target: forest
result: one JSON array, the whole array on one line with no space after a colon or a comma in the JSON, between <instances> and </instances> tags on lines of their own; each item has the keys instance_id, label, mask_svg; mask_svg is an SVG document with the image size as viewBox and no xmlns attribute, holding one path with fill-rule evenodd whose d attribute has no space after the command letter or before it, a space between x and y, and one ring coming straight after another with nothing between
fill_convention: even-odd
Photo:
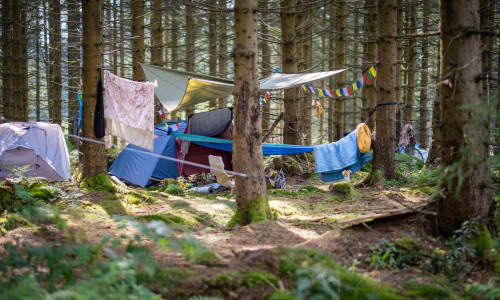
<instances>
[{"instance_id":1,"label":"forest","mask_svg":"<svg viewBox=\"0 0 500 300\"><path fill-rule=\"evenodd\" d=\"M1 0L0 31L0 299L500 299L500 13L500 2L491 0L87 0Z\"/></svg>"}]
</instances>

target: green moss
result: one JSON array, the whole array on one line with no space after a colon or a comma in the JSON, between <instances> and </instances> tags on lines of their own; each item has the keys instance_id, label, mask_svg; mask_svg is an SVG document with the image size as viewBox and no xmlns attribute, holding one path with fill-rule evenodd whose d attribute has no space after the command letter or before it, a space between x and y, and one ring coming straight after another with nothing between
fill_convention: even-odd
<instances>
[{"instance_id":1,"label":"green moss","mask_svg":"<svg viewBox=\"0 0 500 300\"><path fill-rule=\"evenodd\" d=\"M399 246L407 250L418 250L422 249L421 245L413 238L410 236L404 236L394 240L394 243Z\"/></svg>"},{"instance_id":2,"label":"green moss","mask_svg":"<svg viewBox=\"0 0 500 300\"><path fill-rule=\"evenodd\" d=\"M179 216L170 214L166 214L168 215L149 215L137 217L138 220L152 221L155 220L162 221L166 224L174 224L172 223L179 224L190 224L190 222L188 222L183 218Z\"/></svg>"},{"instance_id":3,"label":"green moss","mask_svg":"<svg viewBox=\"0 0 500 300\"><path fill-rule=\"evenodd\" d=\"M412 299L462 299L453 293L448 289L435 285L425 284L421 284L417 282L413 281L409 281L404 284L406 291L403 295Z\"/></svg>"},{"instance_id":4,"label":"green moss","mask_svg":"<svg viewBox=\"0 0 500 300\"><path fill-rule=\"evenodd\" d=\"M25 226L28 227L33 227L35 226L31 223L25 218L19 215L15 214L9 214L2 218L2 221L0 221L0 227L2 227L6 230L9 231L14 229L17 228Z\"/></svg>"},{"instance_id":5,"label":"green moss","mask_svg":"<svg viewBox=\"0 0 500 300\"><path fill-rule=\"evenodd\" d=\"M332 194L337 195L347 196L348 197L352 195L354 190L354 189L351 183L346 181L338 181L340 182L333 183L331 186L331 190Z\"/></svg>"},{"instance_id":6,"label":"green moss","mask_svg":"<svg viewBox=\"0 0 500 300\"><path fill-rule=\"evenodd\" d=\"M488 229L485 224L477 224L476 233L469 242L474 246L476 251L482 258L485 262L485 264L493 263L495 272L500 274L500 254L494 245L494 242Z\"/></svg>"},{"instance_id":7,"label":"green moss","mask_svg":"<svg viewBox=\"0 0 500 300\"><path fill-rule=\"evenodd\" d=\"M273 274L260 270L252 272L243 275L243 284L249 287L262 284L271 285L275 287L278 287L278 277Z\"/></svg>"},{"instance_id":8,"label":"green moss","mask_svg":"<svg viewBox=\"0 0 500 300\"><path fill-rule=\"evenodd\" d=\"M431 196L434 194L435 190L435 188L434 187L426 186L427 187L423 187L416 189L413 190L419 192L420 192L426 195Z\"/></svg>"},{"instance_id":9,"label":"green moss","mask_svg":"<svg viewBox=\"0 0 500 300\"><path fill-rule=\"evenodd\" d=\"M143 200L135 195L131 194L127 194L126 196L125 194L125 202L129 204L136 205L143 203Z\"/></svg>"},{"instance_id":10,"label":"green moss","mask_svg":"<svg viewBox=\"0 0 500 300\"><path fill-rule=\"evenodd\" d=\"M287 190L281 189L275 189L268 191L268 194L275 195L296 196L297 196L297 193L293 193Z\"/></svg>"},{"instance_id":11,"label":"green moss","mask_svg":"<svg viewBox=\"0 0 500 300\"><path fill-rule=\"evenodd\" d=\"M298 194L307 195L313 193L325 193L325 191L320 189L316 187L310 186L305 186L298 190Z\"/></svg>"},{"instance_id":12,"label":"green moss","mask_svg":"<svg viewBox=\"0 0 500 300\"><path fill-rule=\"evenodd\" d=\"M327 292L334 290L338 293L338 298L343 299L403 299L395 288L367 277L351 272L339 265L325 254L313 249L303 248L278 248L272 251L280 260L280 273L283 277L291 275L293 282L289 285L296 286L303 298L314 298L316 299L331 298Z\"/></svg>"},{"instance_id":13,"label":"green moss","mask_svg":"<svg viewBox=\"0 0 500 300\"><path fill-rule=\"evenodd\" d=\"M121 202L117 200L116 196L114 196L102 201L99 201L98 205L102 207L109 216L115 215L124 215L127 213Z\"/></svg>"},{"instance_id":14,"label":"green moss","mask_svg":"<svg viewBox=\"0 0 500 300\"><path fill-rule=\"evenodd\" d=\"M269 220L272 218L271 210L269 205L268 198L261 196L251 200L247 203L246 210L242 206L238 207L235 213L231 219L228 224L229 227L233 227L236 225L246 225L255 222Z\"/></svg>"},{"instance_id":15,"label":"green moss","mask_svg":"<svg viewBox=\"0 0 500 300\"><path fill-rule=\"evenodd\" d=\"M56 195L54 188L46 185L46 184L47 183L37 182L33 184L26 190L33 196L45 202L53 199L57 196Z\"/></svg>"},{"instance_id":16,"label":"green moss","mask_svg":"<svg viewBox=\"0 0 500 300\"><path fill-rule=\"evenodd\" d=\"M235 272L226 272L228 273L219 274L215 275L208 283L210 287L219 289L224 291L225 290L234 290L238 289L241 285L240 281L238 279L238 274ZM227 294L229 293L225 293L223 294Z\"/></svg>"},{"instance_id":17,"label":"green moss","mask_svg":"<svg viewBox=\"0 0 500 300\"><path fill-rule=\"evenodd\" d=\"M1 225L0 226L0 236L3 236L7 234L7 230Z\"/></svg>"},{"instance_id":18,"label":"green moss","mask_svg":"<svg viewBox=\"0 0 500 300\"><path fill-rule=\"evenodd\" d=\"M272 296L271 294L270 300L295 300L296 298L288 291L277 290Z\"/></svg>"},{"instance_id":19,"label":"green moss","mask_svg":"<svg viewBox=\"0 0 500 300\"><path fill-rule=\"evenodd\" d=\"M171 207L175 209L180 209L190 207L189 203L183 200L176 200L170 204Z\"/></svg>"},{"instance_id":20,"label":"green moss","mask_svg":"<svg viewBox=\"0 0 500 300\"><path fill-rule=\"evenodd\" d=\"M108 192L115 192L116 190L111 179L108 174L102 173L92 177L88 177L84 178L80 185L80 188L90 191L98 190Z\"/></svg>"},{"instance_id":21,"label":"green moss","mask_svg":"<svg viewBox=\"0 0 500 300\"><path fill-rule=\"evenodd\" d=\"M374 186L380 179L382 174L381 170L376 170L375 172L371 172L369 176L370 176L369 181L369 186Z\"/></svg>"}]
</instances>

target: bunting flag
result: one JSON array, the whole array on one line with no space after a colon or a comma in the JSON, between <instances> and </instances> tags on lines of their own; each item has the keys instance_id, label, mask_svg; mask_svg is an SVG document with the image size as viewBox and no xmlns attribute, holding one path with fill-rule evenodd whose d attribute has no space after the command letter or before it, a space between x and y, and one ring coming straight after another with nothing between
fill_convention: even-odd
<instances>
[{"instance_id":1,"label":"bunting flag","mask_svg":"<svg viewBox=\"0 0 500 300\"><path fill-rule=\"evenodd\" d=\"M270 97L270 92L268 91L266 91L265 96L268 100Z\"/></svg>"},{"instance_id":2,"label":"bunting flag","mask_svg":"<svg viewBox=\"0 0 500 300\"><path fill-rule=\"evenodd\" d=\"M181 118L179 116L179 112L176 112L177 119L176 126L179 127L180 127L179 123L181 122Z\"/></svg>"},{"instance_id":3,"label":"bunting flag","mask_svg":"<svg viewBox=\"0 0 500 300\"><path fill-rule=\"evenodd\" d=\"M317 94L315 92L315 89L313 87L306 85L307 89L310 90L313 94Z\"/></svg>"},{"instance_id":4,"label":"bunting flag","mask_svg":"<svg viewBox=\"0 0 500 300\"><path fill-rule=\"evenodd\" d=\"M368 83L376 77L376 70L372 65L359 79L352 83L342 88L334 90L322 89L315 89L314 87L307 85L302 85L302 89L307 92L307 90L311 91L315 95L317 90L317 95L324 98L326 101L326 97L334 98L339 97L351 96L353 94L367 83ZM269 100L269 97L266 91L266 96Z\"/></svg>"},{"instance_id":5,"label":"bunting flag","mask_svg":"<svg viewBox=\"0 0 500 300\"><path fill-rule=\"evenodd\" d=\"M324 99L324 104L326 107L327 101L326 96Z\"/></svg>"}]
</instances>

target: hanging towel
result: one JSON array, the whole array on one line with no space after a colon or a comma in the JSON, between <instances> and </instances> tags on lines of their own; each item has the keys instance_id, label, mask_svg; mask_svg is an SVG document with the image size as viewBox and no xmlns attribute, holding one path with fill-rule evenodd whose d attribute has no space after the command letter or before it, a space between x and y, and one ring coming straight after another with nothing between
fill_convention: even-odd
<instances>
[{"instance_id":1,"label":"hanging towel","mask_svg":"<svg viewBox=\"0 0 500 300\"><path fill-rule=\"evenodd\" d=\"M351 170L353 173L357 171L366 163L372 159L369 153L360 153L358 148L357 139L357 129L335 143L313 146L314 154L315 158L316 172L320 174L323 181L325 182L339 180L343 178L342 171L345 170Z\"/></svg>"},{"instance_id":2,"label":"hanging towel","mask_svg":"<svg viewBox=\"0 0 500 300\"><path fill-rule=\"evenodd\" d=\"M105 78L104 114L106 119L106 134L118 136L130 143L143 148L153 151L154 107L154 84L147 82L138 82L122 78L105 71Z\"/></svg>"},{"instance_id":3,"label":"hanging towel","mask_svg":"<svg viewBox=\"0 0 500 300\"><path fill-rule=\"evenodd\" d=\"M105 117L103 99L103 87L101 73L100 69L99 71L99 76L97 86L97 97L94 115L94 133L97 138L103 138L105 134Z\"/></svg>"}]
</instances>

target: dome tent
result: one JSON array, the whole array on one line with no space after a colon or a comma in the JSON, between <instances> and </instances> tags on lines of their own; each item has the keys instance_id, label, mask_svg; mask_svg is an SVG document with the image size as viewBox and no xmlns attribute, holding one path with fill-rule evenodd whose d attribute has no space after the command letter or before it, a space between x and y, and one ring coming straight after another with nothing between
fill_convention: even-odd
<instances>
[{"instance_id":1,"label":"dome tent","mask_svg":"<svg viewBox=\"0 0 500 300\"><path fill-rule=\"evenodd\" d=\"M61 127L57 124L53 124L40 122L14 122L8 123L0 124L0 180L4 180L13 174L12 170L16 167L22 168L27 165L27 169L23 171L23 176L39 177L43 177L49 180L63 181L70 178L70 170L69 155L67 147Z\"/></svg>"}]
</instances>

